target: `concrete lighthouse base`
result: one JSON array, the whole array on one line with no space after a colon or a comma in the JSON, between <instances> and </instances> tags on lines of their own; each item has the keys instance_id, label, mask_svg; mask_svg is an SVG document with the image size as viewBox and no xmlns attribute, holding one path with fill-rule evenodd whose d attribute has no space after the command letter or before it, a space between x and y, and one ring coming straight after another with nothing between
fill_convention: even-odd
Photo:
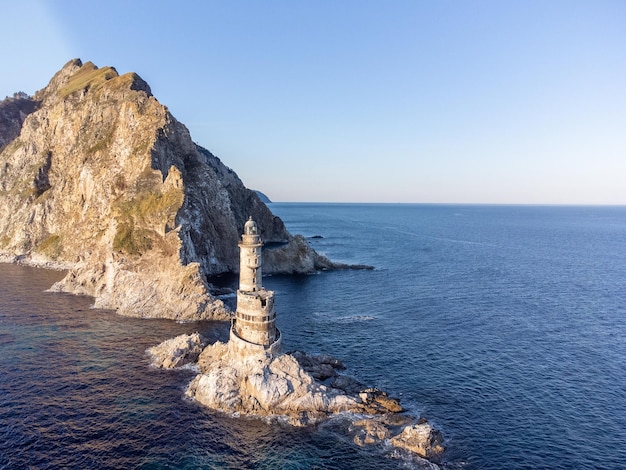
<instances>
[{"instance_id":1,"label":"concrete lighthouse base","mask_svg":"<svg viewBox=\"0 0 626 470\"><path fill-rule=\"evenodd\" d=\"M229 353L231 357L242 360L249 357L274 357L282 352L282 338L279 330L276 327L276 339L271 345L262 345L253 343L245 340L238 335L235 330L234 326L232 324L228 344Z\"/></svg>"}]
</instances>

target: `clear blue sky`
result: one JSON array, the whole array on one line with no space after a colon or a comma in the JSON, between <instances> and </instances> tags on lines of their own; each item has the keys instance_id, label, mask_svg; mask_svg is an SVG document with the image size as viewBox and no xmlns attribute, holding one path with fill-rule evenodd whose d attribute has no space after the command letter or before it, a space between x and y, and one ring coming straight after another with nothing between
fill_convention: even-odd
<instances>
[{"instance_id":1,"label":"clear blue sky","mask_svg":"<svg viewBox=\"0 0 626 470\"><path fill-rule=\"evenodd\" d=\"M121 73L136 71L150 84L157 99L190 129L193 139L217 155L240 175L246 186L262 190L276 201L448 202L481 203L626 204L626 1L526 0L464 1L407 0L229 1L20 1L0 3L1 98L19 90L31 93L43 87L64 62L77 57L100 66L112 65Z\"/></svg>"}]
</instances>

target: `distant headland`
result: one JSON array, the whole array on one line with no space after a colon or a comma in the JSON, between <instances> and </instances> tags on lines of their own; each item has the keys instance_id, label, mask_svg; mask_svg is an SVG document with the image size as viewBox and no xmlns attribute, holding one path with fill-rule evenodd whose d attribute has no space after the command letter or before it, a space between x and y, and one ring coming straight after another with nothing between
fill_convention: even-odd
<instances>
[{"instance_id":1,"label":"distant headland","mask_svg":"<svg viewBox=\"0 0 626 470\"><path fill-rule=\"evenodd\" d=\"M258 190L255 190L256 193L259 198L263 203L267 204L272 202L269 197L262 192Z\"/></svg>"}]
</instances>

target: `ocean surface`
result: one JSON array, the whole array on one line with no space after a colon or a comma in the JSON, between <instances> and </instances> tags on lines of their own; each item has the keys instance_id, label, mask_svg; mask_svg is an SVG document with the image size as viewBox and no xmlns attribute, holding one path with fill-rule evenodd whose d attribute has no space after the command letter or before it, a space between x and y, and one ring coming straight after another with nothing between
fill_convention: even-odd
<instances>
[{"instance_id":1,"label":"ocean surface","mask_svg":"<svg viewBox=\"0 0 626 470\"><path fill-rule=\"evenodd\" d=\"M447 448L443 469L626 469L626 207L582 207L336 204L273 204L269 205L293 233L305 234L312 246L335 261L373 265L375 270L323 272L315 275L264 277L265 286L276 291L276 306L285 350L298 349L342 358L351 375L400 397L409 412L426 418L444 432ZM113 312L91 309L91 298L44 292L62 273L0 263L0 469L92 468L97 469L365 469L430 468L427 462L384 444L359 449L350 439L348 420L339 417L312 428L297 428L219 415L183 398L183 390L194 374L191 370L162 371L150 368L145 349L177 334L199 331L213 339L227 339L228 324L212 322L186 323L120 317Z\"/></svg>"}]
</instances>

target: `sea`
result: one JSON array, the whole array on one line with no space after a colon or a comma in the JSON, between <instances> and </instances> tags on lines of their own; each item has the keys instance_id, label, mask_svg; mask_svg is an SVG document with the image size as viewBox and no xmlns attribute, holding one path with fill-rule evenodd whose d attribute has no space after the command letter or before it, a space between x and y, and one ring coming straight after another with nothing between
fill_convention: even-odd
<instances>
[{"instance_id":1,"label":"sea","mask_svg":"<svg viewBox=\"0 0 626 470\"><path fill-rule=\"evenodd\" d=\"M337 262L372 265L374 270L338 270L308 275L263 277L264 286L276 292L277 321L283 335L283 349L331 354L345 362L347 374L400 398L409 415L423 417L443 432L447 449L440 467L446 469L626 469L626 207L269 203L291 232L303 234L315 249ZM145 349L178 334L198 331L214 341L228 338L228 324L217 322L177 323L169 320L128 318L92 308L92 298L45 292L64 273L0 263L0 469L422 469L437 467L385 442L360 448L352 440L350 419L342 415L311 427L300 428L213 412L182 396L195 372L191 369L159 370L151 367Z\"/></svg>"}]
</instances>

